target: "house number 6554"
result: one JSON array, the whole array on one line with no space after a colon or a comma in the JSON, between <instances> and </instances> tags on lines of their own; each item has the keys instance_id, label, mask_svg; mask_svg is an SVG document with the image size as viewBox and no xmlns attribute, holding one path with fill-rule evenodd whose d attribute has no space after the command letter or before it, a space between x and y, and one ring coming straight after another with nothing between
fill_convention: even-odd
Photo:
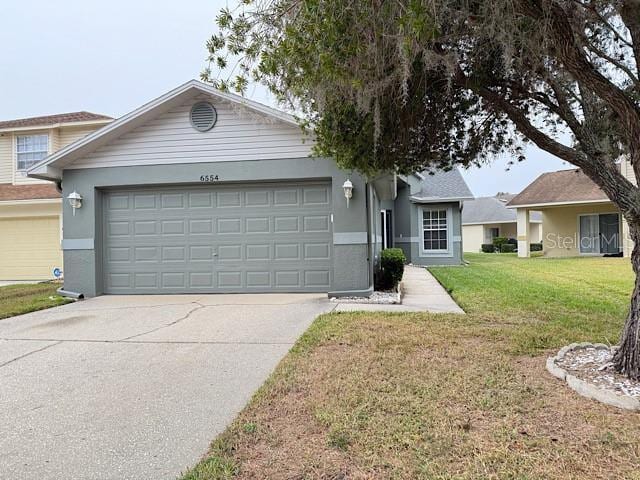
<instances>
[{"instance_id":1,"label":"house number 6554","mask_svg":"<svg viewBox=\"0 0 640 480\"><path fill-rule=\"evenodd\" d=\"M217 175L201 175L200 177L200 181L203 182L214 182L219 180L219 176Z\"/></svg>"}]
</instances>

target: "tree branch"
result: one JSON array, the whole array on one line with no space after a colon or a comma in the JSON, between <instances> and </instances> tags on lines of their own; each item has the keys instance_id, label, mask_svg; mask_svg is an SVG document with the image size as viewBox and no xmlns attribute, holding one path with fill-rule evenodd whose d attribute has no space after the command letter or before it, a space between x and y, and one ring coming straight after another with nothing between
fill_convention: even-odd
<instances>
[{"instance_id":1,"label":"tree branch","mask_svg":"<svg viewBox=\"0 0 640 480\"><path fill-rule=\"evenodd\" d=\"M559 59L570 74L577 80L603 100L616 112L620 119L630 152L630 158L636 178L640 178L640 109L630 97L602 74L587 60L583 52L576 42L574 31L565 11L556 0L520 0L518 4L523 14L548 25L550 35L555 41L555 52Z\"/></svg>"},{"instance_id":2,"label":"tree branch","mask_svg":"<svg viewBox=\"0 0 640 480\"><path fill-rule=\"evenodd\" d=\"M466 76L459 64L453 77L458 85L474 92L486 101L490 107L498 110L507 116L516 127L519 132L543 150L582 169L586 175L604 191L611 200L619 206L627 216L640 219L640 206L637 201L638 189L627 179L623 176L613 161L602 161L598 156L592 156L565 145L549 136L532 124L524 112L499 94Z\"/></svg>"},{"instance_id":3,"label":"tree branch","mask_svg":"<svg viewBox=\"0 0 640 480\"><path fill-rule=\"evenodd\" d=\"M600 14L597 10L593 5L587 4L579 0L573 0L573 2L582 7L601 23L608 30L613 34L615 38L628 47L633 48L633 45L625 38L618 31L614 26L610 24L604 16Z\"/></svg>"},{"instance_id":4,"label":"tree branch","mask_svg":"<svg viewBox=\"0 0 640 480\"><path fill-rule=\"evenodd\" d=\"M625 0L620 9L620 13L622 20L629 31L631 36L632 42L631 48L634 53L636 69L640 78L640 3L636 0Z\"/></svg>"},{"instance_id":5,"label":"tree branch","mask_svg":"<svg viewBox=\"0 0 640 480\"><path fill-rule=\"evenodd\" d=\"M553 113L559 117L563 121L564 121L571 130L579 133L582 128L582 126L573 113L569 107L568 109L566 102L562 102L558 97L558 93L554 91L554 95L556 96L557 103L552 100L546 93L538 91L530 92L531 98L532 98L545 106Z\"/></svg>"},{"instance_id":6,"label":"tree branch","mask_svg":"<svg viewBox=\"0 0 640 480\"><path fill-rule=\"evenodd\" d=\"M620 206L624 213L635 218L640 218L640 209L637 200L637 188L623 176L613 161L601 161L595 156L587 155L557 141L547 135L531 123L524 112L513 106L509 102L490 90L483 88L477 93L492 104L497 106L506 114L520 132L532 141L540 148L582 169L587 176L602 189L613 202ZM584 150L592 150L590 142L586 141L581 143Z\"/></svg>"},{"instance_id":7,"label":"tree branch","mask_svg":"<svg viewBox=\"0 0 640 480\"><path fill-rule=\"evenodd\" d=\"M585 43L586 48L587 48L598 56L607 61L620 70L626 74L636 87L640 86L640 83L637 76L634 73L628 66L617 60L598 48L587 40Z\"/></svg>"}]
</instances>

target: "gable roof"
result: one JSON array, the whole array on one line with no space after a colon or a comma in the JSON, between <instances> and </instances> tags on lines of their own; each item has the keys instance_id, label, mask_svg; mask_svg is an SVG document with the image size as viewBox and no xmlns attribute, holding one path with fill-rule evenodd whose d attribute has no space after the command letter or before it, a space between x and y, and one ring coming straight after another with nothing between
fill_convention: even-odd
<instances>
[{"instance_id":1,"label":"gable roof","mask_svg":"<svg viewBox=\"0 0 640 480\"><path fill-rule=\"evenodd\" d=\"M508 201L516 196L503 194L502 195L489 197L479 197L472 200L465 201L462 213L462 225L477 224L500 223L515 223L517 220L517 215L515 210L506 207ZM541 216L540 212L531 212L530 221L536 223L541 222Z\"/></svg>"},{"instance_id":2,"label":"gable roof","mask_svg":"<svg viewBox=\"0 0 640 480\"><path fill-rule=\"evenodd\" d=\"M411 197L411 200L416 203L435 203L441 201L460 201L474 198L459 170L456 168L447 171L443 170L427 171L421 173L422 179L420 191Z\"/></svg>"},{"instance_id":3,"label":"gable roof","mask_svg":"<svg viewBox=\"0 0 640 480\"><path fill-rule=\"evenodd\" d=\"M521 206L536 206L552 204L593 203L610 201L604 192L585 174L579 169L571 169L545 173L541 175L506 205L510 208Z\"/></svg>"},{"instance_id":4,"label":"gable roof","mask_svg":"<svg viewBox=\"0 0 640 480\"><path fill-rule=\"evenodd\" d=\"M4 130L16 128L39 127L44 127L62 124L107 121L113 120L109 116L83 111L79 112L75 112L43 116L25 118L5 121L0 121L0 130Z\"/></svg>"},{"instance_id":5,"label":"gable roof","mask_svg":"<svg viewBox=\"0 0 640 480\"><path fill-rule=\"evenodd\" d=\"M161 114L184 101L203 93L217 97L221 99L250 109L261 114L298 127L296 119L291 115L273 108L231 93L222 92L206 84L196 80L190 80L184 84L153 100L81 139L63 148L49 156L28 171L29 177L52 180L60 179L64 167L102 146L141 125L149 119Z\"/></svg>"}]
</instances>

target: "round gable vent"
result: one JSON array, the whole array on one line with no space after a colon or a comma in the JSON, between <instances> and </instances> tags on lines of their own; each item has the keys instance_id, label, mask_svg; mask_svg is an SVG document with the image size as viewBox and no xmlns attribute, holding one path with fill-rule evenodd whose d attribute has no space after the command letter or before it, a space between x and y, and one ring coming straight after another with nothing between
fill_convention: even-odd
<instances>
[{"instance_id":1,"label":"round gable vent","mask_svg":"<svg viewBox=\"0 0 640 480\"><path fill-rule=\"evenodd\" d=\"M205 132L213 128L217 120L217 113L213 105L207 102L198 102L192 108L190 114L190 120L193 127L200 132Z\"/></svg>"}]
</instances>

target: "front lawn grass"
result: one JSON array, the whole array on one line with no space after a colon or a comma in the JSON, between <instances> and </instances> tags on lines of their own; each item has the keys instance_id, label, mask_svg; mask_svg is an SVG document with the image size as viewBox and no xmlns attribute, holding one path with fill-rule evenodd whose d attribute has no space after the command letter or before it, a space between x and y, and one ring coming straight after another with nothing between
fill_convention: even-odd
<instances>
[{"instance_id":1,"label":"front lawn grass","mask_svg":"<svg viewBox=\"0 0 640 480\"><path fill-rule=\"evenodd\" d=\"M467 267L433 268L433 273L469 313L465 316L424 314L346 313L323 315L316 320L232 425L214 441L206 458L183 476L184 480L247 478L284 479L640 479L640 416L581 398L546 373L543 364L548 353L573 340L615 341L623 321L633 278L628 260L591 258L554 260L542 258L525 260L503 255L471 255Z\"/></svg>"},{"instance_id":2,"label":"front lawn grass","mask_svg":"<svg viewBox=\"0 0 640 480\"><path fill-rule=\"evenodd\" d=\"M39 283L37 284L19 284L0 287L0 319L2 319L35 311L62 305L71 301L70 299L57 295L56 290L61 285L54 283Z\"/></svg>"},{"instance_id":3,"label":"front lawn grass","mask_svg":"<svg viewBox=\"0 0 640 480\"><path fill-rule=\"evenodd\" d=\"M512 348L519 353L534 354L544 350L577 341L593 341L616 344L628 309L633 280L633 273L628 259L593 257L551 259L547 258L519 259L515 254L466 254L465 258L471 265L466 268L432 268L431 271L448 290L465 311L487 322L498 319L497 335L506 336L512 343Z\"/></svg>"}]
</instances>

